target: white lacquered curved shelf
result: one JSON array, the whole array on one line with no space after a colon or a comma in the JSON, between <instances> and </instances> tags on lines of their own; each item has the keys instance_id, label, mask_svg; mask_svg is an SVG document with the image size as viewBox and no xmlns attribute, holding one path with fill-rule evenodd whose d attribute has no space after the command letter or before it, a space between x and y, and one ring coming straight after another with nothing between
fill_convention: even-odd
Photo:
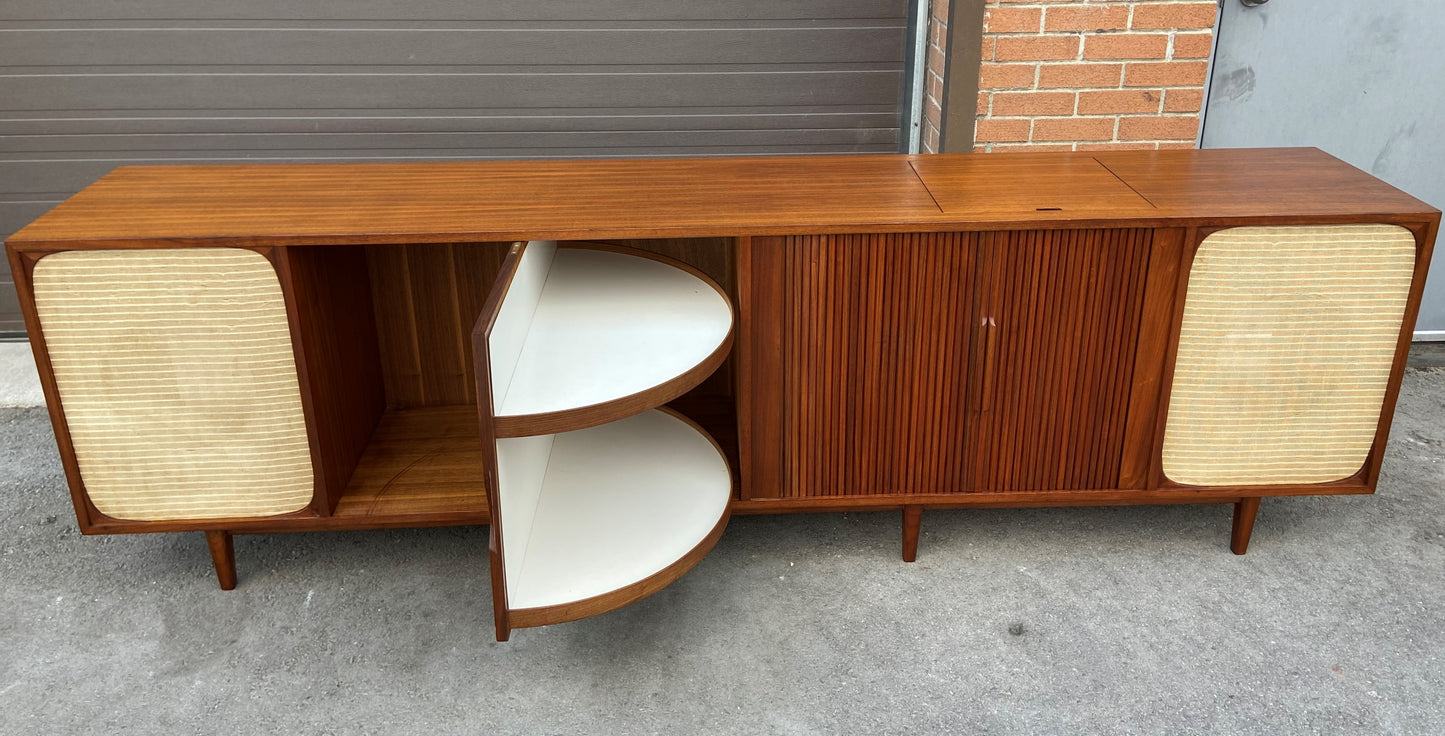
<instances>
[{"instance_id":1,"label":"white lacquered curved shelf","mask_svg":"<svg viewBox=\"0 0 1445 736\"><path fill-rule=\"evenodd\" d=\"M654 410L596 427L548 436L504 439L497 441L499 484L506 513L501 519L508 608L529 618L514 620L514 626L555 623L611 610L650 594L688 571L713 544L726 521L732 486L730 470L718 446L699 428L667 410Z\"/></svg>"},{"instance_id":2,"label":"white lacquered curved shelf","mask_svg":"<svg viewBox=\"0 0 1445 736\"><path fill-rule=\"evenodd\" d=\"M733 317L730 301L712 281L667 261L649 256L585 247L558 247L552 255L527 325L512 369L504 374L501 385L493 385L497 436L504 437L551 433L595 425L659 406L698 384L721 363L731 345ZM528 304L527 286L514 283L506 298L519 300L518 313Z\"/></svg>"}]
</instances>

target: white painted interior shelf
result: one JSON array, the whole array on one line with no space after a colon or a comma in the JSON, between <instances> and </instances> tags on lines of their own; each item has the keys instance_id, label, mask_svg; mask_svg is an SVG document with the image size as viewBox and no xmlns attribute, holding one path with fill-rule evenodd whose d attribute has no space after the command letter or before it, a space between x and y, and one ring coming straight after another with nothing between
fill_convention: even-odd
<instances>
[{"instance_id":1,"label":"white painted interior shelf","mask_svg":"<svg viewBox=\"0 0 1445 736\"><path fill-rule=\"evenodd\" d=\"M726 461L712 441L689 423L661 410L653 410L599 426L560 434L497 440L503 545L508 603L514 609L561 605L615 591L652 576L683 558L709 535L726 514L733 484Z\"/></svg>"},{"instance_id":2,"label":"white painted interior shelf","mask_svg":"<svg viewBox=\"0 0 1445 736\"><path fill-rule=\"evenodd\" d=\"M492 332L492 388L497 418L558 412L614 401L666 383L702 363L725 343L731 332L732 312L728 299L707 282L682 269L643 256L579 247L559 247L549 242L529 243Z\"/></svg>"},{"instance_id":3,"label":"white painted interior shelf","mask_svg":"<svg viewBox=\"0 0 1445 736\"><path fill-rule=\"evenodd\" d=\"M486 338L493 420L544 415L576 419L569 411L590 406L592 414L577 422L533 423L495 440L495 487L492 502L493 534L501 565L494 559L493 584L506 595L496 601L499 640L508 637L514 613L529 612L515 621L527 626L555 623L609 610L651 593L686 572L713 541L727 517L732 491L731 471L721 450L703 430L670 410L655 408L702 379L698 366L716 365L730 342L733 316L730 301L713 282L673 263L641 253L531 242L521 248Z\"/></svg>"}]
</instances>

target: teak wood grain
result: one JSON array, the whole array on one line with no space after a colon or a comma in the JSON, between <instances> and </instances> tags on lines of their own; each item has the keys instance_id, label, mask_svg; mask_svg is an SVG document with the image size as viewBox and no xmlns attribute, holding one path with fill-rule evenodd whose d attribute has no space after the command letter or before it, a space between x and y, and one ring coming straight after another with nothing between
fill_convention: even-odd
<instances>
[{"instance_id":1,"label":"teak wood grain","mask_svg":"<svg viewBox=\"0 0 1445 736\"><path fill-rule=\"evenodd\" d=\"M469 340L470 331L495 280L510 243L459 243L431 246L413 244L369 246L364 249L369 273L388 407L395 408L473 404L476 396Z\"/></svg>"},{"instance_id":2,"label":"teak wood grain","mask_svg":"<svg viewBox=\"0 0 1445 736\"><path fill-rule=\"evenodd\" d=\"M333 515L340 518L354 518L447 513L469 515L471 523L483 523L488 510L480 456L477 450L479 431L474 410L469 406L449 406L387 411L382 417L368 446L356 465L348 486Z\"/></svg>"},{"instance_id":3,"label":"teak wood grain","mask_svg":"<svg viewBox=\"0 0 1445 736\"><path fill-rule=\"evenodd\" d=\"M967 414L966 446L958 455L966 474L962 486L972 491L1065 490L1114 487L1118 482L1130 386L1147 272L1151 231L1145 230L1057 230L982 233L972 325L997 324L996 367L983 367L996 381L997 399L983 406L976 403Z\"/></svg>"},{"instance_id":4,"label":"teak wood grain","mask_svg":"<svg viewBox=\"0 0 1445 736\"><path fill-rule=\"evenodd\" d=\"M121 168L106 176L17 235L18 241L239 239L289 243L388 243L467 242L534 239L597 239L731 234L750 226L784 223L811 229L853 224L908 223L940 213L903 156L846 156L836 157L347 164L250 165Z\"/></svg>"},{"instance_id":5,"label":"teak wood grain","mask_svg":"<svg viewBox=\"0 0 1445 736\"><path fill-rule=\"evenodd\" d=\"M974 239L965 233L936 234L787 237L770 244L755 238L754 245L782 252L782 319L771 324L754 323L754 329L778 331L781 348L779 495L785 497L963 491L964 424L956 420L964 414L969 345L966 318L972 303ZM755 444L766 438L754 437L754 457L769 453Z\"/></svg>"},{"instance_id":6,"label":"teak wood grain","mask_svg":"<svg viewBox=\"0 0 1445 736\"><path fill-rule=\"evenodd\" d=\"M279 270L292 301L293 341L300 346L301 388L322 471L317 477L317 509L324 515L334 512L384 410L385 395L364 252L357 248L331 247L279 249Z\"/></svg>"},{"instance_id":7,"label":"teak wood grain","mask_svg":"<svg viewBox=\"0 0 1445 736\"><path fill-rule=\"evenodd\" d=\"M911 161L912 166L946 215L960 215L983 220L1036 220L1040 222L1075 222L1081 220L1147 218L1157 216L1155 208L1091 156L1079 153L1063 154L1015 154L1000 156L920 156Z\"/></svg>"},{"instance_id":8,"label":"teak wood grain","mask_svg":"<svg viewBox=\"0 0 1445 736\"><path fill-rule=\"evenodd\" d=\"M1373 444L1361 473L1364 483L1372 489L1377 485L1386 450L1390 428L1398 399L1413 332L1421 305L1425 285L1433 255L1433 248L1439 228L1440 221L1438 215L1433 220L1408 226L1416 237L1416 261L1393 361L1389 380Z\"/></svg>"},{"instance_id":9,"label":"teak wood grain","mask_svg":"<svg viewBox=\"0 0 1445 736\"><path fill-rule=\"evenodd\" d=\"M725 452L741 477L734 514L905 508L907 525L925 508L1176 503L1239 503L1234 546L1242 550L1259 496L1370 493L1376 483L1441 213L1316 149L964 156L882 156L671 160L121 167L8 239L7 249L80 526L85 533L203 530L222 534L486 523L495 470L483 459L498 426L477 411L489 396L473 366L486 363L467 327L489 328L487 302L504 290L508 240L542 239L601 241L671 255L707 273L728 295L738 315L735 349L722 371L687 397L736 407L737 452ZM276 263L287 302L320 492L311 508L283 517L128 523L99 515L84 493L30 288L36 259L68 249L248 246ZM1327 484L1196 488L1164 482L1159 458L1183 303L1194 250L1205 235L1225 226L1350 223L1396 223L1416 232L1419 256L1376 438L1365 465L1355 477ZM577 611L508 614L499 577L498 633ZM622 598L582 605L580 616ZM492 527L495 566L501 531Z\"/></svg>"},{"instance_id":10,"label":"teak wood grain","mask_svg":"<svg viewBox=\"0 0 1445 736\"><path fill-rule=\"evenodd\" d=\"M456 243L537 239L613 239L1037 228L1041 226L1183 227L1242 217L1284 222L1310 216L1338 221L1410 215L1425 223L1439 211L1315 149L1104 152L1090 156L1024 154L677 159L121 167L10 237L11 247L27 250L85 247L146 247L200 244L269 245ZM1053 205L1041 200L1037 183L1023 172L1044 177ZM954 172L985 170L985 184ZM1074 171L1073 178L1048 174L1051 165ZM1108 196L1118 196L1115 208L1103 206ZM1138 195L1122 194L1121 183Z\"/></svg>"},{"instance_id":11,"label":"teak wood grain","mask_svg":"<svg viewBox=\"0 0 1445 736\"><path fill-rule=\"evenodd\" d=\"M458 406L389 411L383 415L350 476L350 481L330 515L321 515L312 510L282 516L194 521L142 522L101 519L85 528L86 533L119 533L222 530L238 533L256 533L474 525L488 524L490 520L481 458L477 450L479 432L474 408Z\"/></svg>"},{"instance_id":12,"label":"teak wood grain","mask_svg":"<svg viewBox=\"0 0 1445 736\"><path fill-rule=\"evenodd\" d=\"M736 394L739 458L742 479L740 498L777 498L781 495L783 471L783 319L787 289L785 278L785 252L778 240L765 238L741 238L738 245L739 303L738 330L738 369Z\"/></svg>"},{"instance_id":13,"label":"teak wood grain","mask_svg":"<svg viewBox=\"0 0 1445 736\"><path fill-rule=\"evenodd\" d=\"M1166 357L1172 340L1178 283L1186 231L1178 229L1160 229L1153 232L1148 261L1148 271L1127 403L1128 407L1118 482L1120 489L1152 488L1150 480L1158 465L1152 450L1162 391L1166 381Z\"/></svg>"},{"instance_id":14,"label":"teak wood grain","mask_svg":"<svg viewBox=\"0 0 1445 736\"><path fill-rule=\"evenodd\" d=\"M1193 220L1194 225L1214 224L1226 219L1242 218L1293 221L1307 218L1311 222L1367 222L1369 216L1388 217L1406 213L1428 214L1435 208L1315 148L1283 149L1222 149L1202 151L1124 151L1095 153L1094 158L1156 208L1160 216Z\"/></svg>"},{"instance_id":15,"label":"teak wood grain","mask_svg":"<svg viewBox=\"0 0 1445 736\"><path fill-rule=\"evenodd\" d=\"M477 400L474 408L478 429L478 450L481 463L481 477L484 484L489 510L500 510L499 476L494 417L494 404L490 370L474 370ZM519 267L526 243L515 243L508 250L486 301L470 334L474 365L480 367L491 366L490 338L505 298ZM495 635L498 641L508 641L512 628L507 593L506 571L503 556L503 531L499 513L493 513L488 536L488 555L493 604Z\"/></svg>"}]
</instances>

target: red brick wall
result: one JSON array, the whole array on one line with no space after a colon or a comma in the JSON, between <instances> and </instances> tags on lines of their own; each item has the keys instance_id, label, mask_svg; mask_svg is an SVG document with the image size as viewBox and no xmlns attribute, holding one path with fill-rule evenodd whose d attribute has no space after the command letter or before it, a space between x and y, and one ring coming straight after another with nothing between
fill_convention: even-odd
<instances>
[{"instance_id":1,"label":"red brick wall","mask_svg":"<svg viewBox=\"0 0 1445 736\"><path fill-rule=\"evenodd\" d=\"M1035 150L1092 150L1114 148L1187 148L1195 146L1217 7L1214 0L986 0L974 151ZM947 0L934 0L932 19L924 142L924 151L936 151L943 85L942 54L946 38ZM952 105L968 104L961 100L949 100Z\"/></svg>"},{"instance_id":2,"label":"red brick wall","mask_svg":"<svg viewBox=\"0 0 1445 736\"><path fill-rule=\"evenodd\" d=\"M947 47L948 29L949 0L932 0L931 4L927 45L927 67L925 75L925 87L926 93L922 126L921 151L936 154L939 150L942 113L942 103L944 95L945 51Z\"/></svg>"}]
</instances>

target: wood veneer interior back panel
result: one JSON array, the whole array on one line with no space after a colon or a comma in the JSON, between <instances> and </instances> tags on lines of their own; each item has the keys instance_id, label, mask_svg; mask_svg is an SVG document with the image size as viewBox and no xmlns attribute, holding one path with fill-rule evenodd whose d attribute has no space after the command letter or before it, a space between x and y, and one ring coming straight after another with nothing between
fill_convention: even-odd
<instances>
[{"instance_id":1,"label":"wood veneer interior back panel","mask_svg":"<svg viewBox=\"0 0 1445 736\"><path fill-rule=\"evenodd\" d=\"M254 250L190 249L61 252L38 260L33 271L35 302L81 477L95 509L112 518L143 521L267 516L298 511L310 504L314 490L312 461L283 293L272 263Z\"/></svg>"},{"instance_id":2,"label":"wood veneer interior back panel","mask_svg":"<svg viewBox=\"0 0 1445 736\"><path fill-rule=\"evenodd\" d=\"M991 317L997 325L991 402L969 408L967 450L964 459L968 489L982 491L1077 490L1117 486L1152 233L1147 230L1060 230L980 233L978 281L973 325Z\"/></svg>"},{"instance_id":3,"label":"wood veneer interior back panel","mask_svg":"<svg viewBox=\"0 0 1445 736\"><path fill-rule=\"evenodd\" d=\"M968 326L959 316L968 314L972 305L973 244L968 234L802 236L779 239L784 252L782 486L782 497L947 492L962 488L964 436L965 378L969 357Z\"/></svg>"},{"instance_id":4,"label":"wood veneer interior back panel","mask_svg":"<svg viewBox=\"0 0 1445 736\"><path fill-rule=\"evenodd\" d=\"M375 245L366 247L387 407L394 409L476 403L476 391L469 333L495 280L511 242L501 243ZM731 238L682 238L604 241L669 256L697 267L724 287L736 308L735 241ZM701 396L732 396L732 359L693 392Z\"/></svg>"},{"instance_id":5,"label":"wood veneer interior back panel","mask_svg":"<svg viewBox=\"0 0 1445 736\"><path fill-rule=\"evenodd\" d=\"M326 502L322 511L334 510L386 407L366 255L363 248L342 245L278 249L295 306L294 320L306 363L301 375L308 392L321 469L320 483Z\"/></svg>"},{"instance_id":6,"label":"wood veneer interior back panel","mask_svg":"<svg viewBox=\"0 0 1445 736\"><path fill-rule=\"evenodd\" d=\"M1199 246L1190 269L1163 447L1162 466L1166 478L1184 484L1213 486L1321 483L1349 478L1361 469L1374 442L1407 303L1417 252L1413 233L1391 224L1323 226L1231 228L1210 234Z\"/></svg>"},{"instance_id":7,"label":"wood veneer interior back panel","mask_svg":"<svg viewBox=\"0 0 1445 736\"><path fill-rule=\"evenodd\" d=\"M366 247L387 406L394 409L476 403L476 394L470 332L495 281L511 243L468 243L464 244L370 246Z\"/></svg>"}]
</instances>

